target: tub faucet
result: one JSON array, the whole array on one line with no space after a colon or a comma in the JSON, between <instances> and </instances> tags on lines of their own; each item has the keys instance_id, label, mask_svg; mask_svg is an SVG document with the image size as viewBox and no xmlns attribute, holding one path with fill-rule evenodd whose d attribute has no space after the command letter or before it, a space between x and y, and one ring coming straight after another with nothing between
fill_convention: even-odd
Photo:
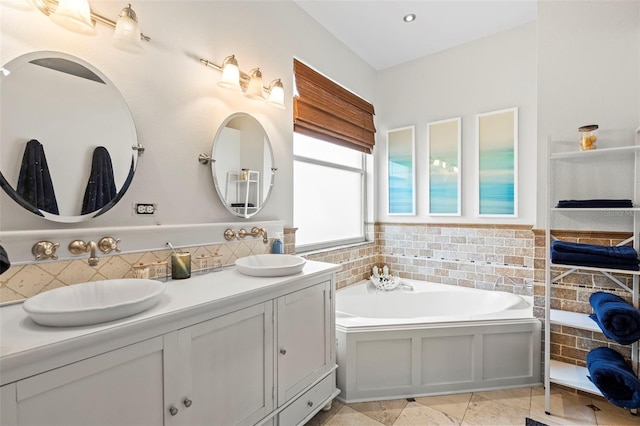
<instances>
[{"instance_id":1,"label":"tub faucet","mask_svg":"<svg viewBox=\"0 0 640 426\"><path fill-rule=\"evenodd\" d=\"M409 284L405 282L401 281L398 285L398 288L403 288L410 291L414 291L414 289L413 285Z\"/></svg>"},{"instance_id":2,"label":"tub faucet","mask_svg":"<svg viewBox=\"0 0 640 426\"><path fill-rule=\"evenodd\" d=\"M502 279L503 284L505 279L506 279L512 284L516 286L521 286L528 289L533 287L533 285L531 281L529 281L525 280L524 283L519 283L510 277L505 275L498 275L492 286L492 290L495 291L496 288L501 279Z\"/></svg>"},{"instance_id":3,"label":"tub faucet","mask_svg":"<svg viewBox=\"0 0 640 426\"><path fill-rule=\"evenodd\" d=\"M72 254L77 255L89 252L89 258L88 262L89 266L97 266L99 261L96 254L97 244L93 241L85 242L81 240L73 240L69 245L68 249Z\"/></svg>"}]
</instances>

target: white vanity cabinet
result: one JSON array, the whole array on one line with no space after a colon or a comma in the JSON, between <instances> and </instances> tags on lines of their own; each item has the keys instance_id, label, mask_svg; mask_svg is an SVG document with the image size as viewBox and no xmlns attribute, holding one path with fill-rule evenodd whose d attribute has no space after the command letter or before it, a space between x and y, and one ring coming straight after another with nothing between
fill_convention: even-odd
<instances>
[{"instance_id":1,"label":"white vanity cabinet","mask_svg":"<svg viewBox=\"0 0 640 426\"><path fill-rule=\"evenodd\" d=\"M0 425L13 425L17 424L17 412L16 389L16 383L12 383L0 387Z\"/></svg>"},{"instance_id":2,"label":"white vanity cabinet","mask_svg":"<svg viewBox=\"0 0 640 426\"><path fill-rule=\"evenodd\" d=\"M161 311L156 317L165 324L160 327L151 316L149 337L137 330L130 343L86 356L78 354L68 362L60 361L55 367L32 369L29 362L20 363L19 368L3 369L2 374L7 373L0 389L0 425L104 425L167 426L190 425L294 425L303 423L338 394L335 384L335 338L334 275L326 272L276 286L244 301L228 300L223 306L199 304L190 309L181 304L174 310L181 314L175 317ZM126 330L105 326L104 338L127 339ZM77 342L84 336L76 336L69 341L54 342L59 347ZM86 337L98 342L100 333L93 330ZM173 303L181 296L178 287L174 295L169 295ZM63 350L71 356L76 349ZM200 295L200 287L191 293ZM255 288L255 280L247 284ZM192 282L204 281L204 276Z\"/></svg>"},{"instance_id":3,"label":"white vanity cabinet","mask_svg":"<svg viewBox=\"0 0 640 426\"><path fill-rule=\"evenodd\" d=\"M16 408L17 424L22 425L74 426L99 425L163 425L163 337L157 337L24 379L15 383L15 396L7 396L7 401L12 398ZM4 422L5 396L3 388L2 425L12 425L16 420Z\"/></svg>"},{"instance_id":4,"label":"white vanity cabinet","mask_svg":"<svg viewBox=\"0 0 640 426\"><path fill-rule=\"evenodd\" d=\"M337 394L335 386L335 309L331 282L327 281L286 295L277 299L277 354L278 406L287 405L278 415L278 425L285 426L299 424L332 400Z\"/></svg>"},{"instance_id":5,"label":"white vanity cabinet","mask_svg":"<svg viewBox=\"0 0 640 426\"><path fill-rule=\"evenodd\" d=\"M270 301L238 311L178 331L177 341L181 354L176 370L181 374L175 379L183 382L181 394L175 395L174 400L181 401L175 408L184 412L187 417L182 417L179 411L173 420L168 418L167 425L180 424L203 425L209 424L230 425L253 425L273 411L273 303ZM184 406L184 399L191 400L190 407Z\"/></svg>"},{"instance_id":6,"label":"white vanity cabinet","mask_svg":"<svg viewBox=\"0 0 640 426\"><path fill-rule=\"evenodd\" d=\"M280 297L277 301L278 375L278 402L280 406L331 369L331 338L334 326L331 321L330 283L326 282Z\"/></svg>"}]
</instances>

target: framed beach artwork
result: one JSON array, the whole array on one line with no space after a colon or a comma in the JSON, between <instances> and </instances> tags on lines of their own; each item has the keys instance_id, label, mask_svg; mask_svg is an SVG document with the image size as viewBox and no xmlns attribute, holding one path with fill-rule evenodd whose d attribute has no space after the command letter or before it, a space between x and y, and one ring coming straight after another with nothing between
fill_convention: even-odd
<instances>
[{"instance_id":1,"label":"framed beach artwork","mask_svg":"<svg viewBox=\"0 0 640 426\"><path fill-rule=\"evenodd\" d=\"M429 215L436 216L461 216L461 117L449 119L428 123L427 138L429 157Z\"/></svg>"},{"instance_id":2,"label":"framed beach artwork","mask_svg":"<svg viewBox=\"0 0 640 426\"><path fill-rule=\"evenodd\" d=\"M388 150L388 215L415 215L415 126L408 126L400 128L389 130L387 134Z\"/></svg>"},{"instance_id":3,"label":"framed beach artwork","mask_svg":"<svg viewBox=\"0 0 640 426\"><path fill-rule=\"evenodd\" d=\"M518 147L518 108L511 108L477 115L478 165L478 216L517 216L517 169Z\"/></svg>"}]
</instances>

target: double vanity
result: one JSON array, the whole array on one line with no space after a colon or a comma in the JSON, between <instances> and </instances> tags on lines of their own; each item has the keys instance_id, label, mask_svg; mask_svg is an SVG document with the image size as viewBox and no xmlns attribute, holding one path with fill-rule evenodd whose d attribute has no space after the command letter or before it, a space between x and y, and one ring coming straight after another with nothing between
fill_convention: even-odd
<instances>
[{"instance_id":1,"label":"double vanity","mask_svg":"<svg viewBox=\"0 0 640 426\"><path fill-rule=\"evenodd\" d=\"M20 303L0 308L0 424L95 425L287 425L303 424L322 408L328 406L339 391L335 386L335 274L341 267L337 265L308 261L300 273L284 277L255 277L243 275L235 267L178 281L169 281L157 305L140 314L102 324L72 327L50 327L38 325L25 312Z\"/></svg>"},{"instance_id":2,"label":"double vanity","mask_svg":"<svg viewBox=\"0 0 640 426\"><path fill-rule=\"evenodd\" d=\"M40 315L41 299L0 307L0 425L125 425L146 426L169 425L302 425L340 393L335 386L335 274L341 266L309 261L303 264L276 264L276 269L301 267L285 277L266 268L257 255L254 260L225 270L167 282L157 304L141 312L118 319L97 313L101 323L78 322L66 327L75 316ZM0 186L17 205L33 214L22 216L12 203L3 203L2 241L15 266L73 260L75 256L87 256L84 249L65 248L59 243L71 235L96 242L104 227L86 228L85 223L112 210L130 187L144 148L139 142L134 120L124 97L104 73L82 59L61 52L43 51L21 55L4 65L0 101L3 107ZM210 152L199 155L200 163L210 167L219 202L236 218L248 219L259 213L269 200L277 169L271 144L263 124L247 113L232 113L219 127ZM122 216L113 222L127 225L110 229L128 237L122 254L162 250L169 239L185 248L223 243L207 227L196 224L168 207L152 223L174 222L178 225L139 226L138 220ZM154 214L158 202L135 204L134 215ZM176 204L172 193L190 186L181 184L163 190L172 197L159 200L165 206ZM201 210L212 210L199 192L192 194ZM83 291L100 293L103 283L85 283ZM59 300L75 300L77 288L68 290ZM150 196L140 190L128 195L137 201ZM72 224L68 227L49 226L44 221ZM88 267L96 269L98 258L92 255ZM162 146L155 144L157 159L163 156ZM33 190L46 184L44 195ZM89 268L87 278L98 276ZM267 232L263 230L264 245L268 243ZM107 181L106 189L96 183Z\"/></svg>"}]
</instances>

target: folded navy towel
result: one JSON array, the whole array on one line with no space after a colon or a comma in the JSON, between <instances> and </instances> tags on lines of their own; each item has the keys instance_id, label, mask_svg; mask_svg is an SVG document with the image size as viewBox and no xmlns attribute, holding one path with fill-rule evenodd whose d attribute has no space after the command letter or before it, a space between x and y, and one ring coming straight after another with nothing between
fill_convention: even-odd
<instances>
[{"instance_id":1,"label":"folded navy towel","mask_svg":"<svg viewBox=\"0 0 640 426\"><path fill-rule=\"evenodd\" d=\"M618 246L609 246L577 243L562 241L557 241L552 242L552 249L559 252L583 253L588 254L606 256L617 258L634 259L638 258L638 253L633 247L628 245Z\"/></svg>"},{"instance_id":2,"label":"folded navy towel","mask_svg":"<svg viewBox=\"0 0 640 426\"><path fill-rule=\"evenodd\" d=\"M622 345L628 345L640 339L640 311L620 297L614 294L605 292L595 292L590 295L589 301L594 311L590 316L600 327L606 337L613 340Z\"/></svg>"},{"instance_id":3,"label":"folded navy towel","mask_svg":"<svg viewBox=\"0 0 640 426\"><path fill-rule=\"evenodd\" d=\"M560 252L552 249L551 252L551 259L552 263L559 264L579 266L585 266L601 268L628 270L636 271L640 270L639 261L638 259L629 259L617 258L606 256L591 255L583 253Z\"/></svg>"},{"instance_id":4,"label":"folded navy towel","mask_svg":"<svg viewBox=\"0 0 640 426\"><path fill-rule=\"evenodd\" d=\"M590 199L586 200L560 200L557 204L556 208L629 208L633 207L633 202L629 199Z\"/></svg>"},{"instance_id":5,"label":"folded navy towel","mask_svg":"<svg viewBox=\"0 0 640 426\"><path fill-rule=\"evenodd\" d=\"M640 408L640 381L621 355L612 349L605 347L600 347L592 350L587 354L586 362L589 373L589 379L602 393L607 400L615 405L628 409Z\"/></svg>"}]
</instances>

